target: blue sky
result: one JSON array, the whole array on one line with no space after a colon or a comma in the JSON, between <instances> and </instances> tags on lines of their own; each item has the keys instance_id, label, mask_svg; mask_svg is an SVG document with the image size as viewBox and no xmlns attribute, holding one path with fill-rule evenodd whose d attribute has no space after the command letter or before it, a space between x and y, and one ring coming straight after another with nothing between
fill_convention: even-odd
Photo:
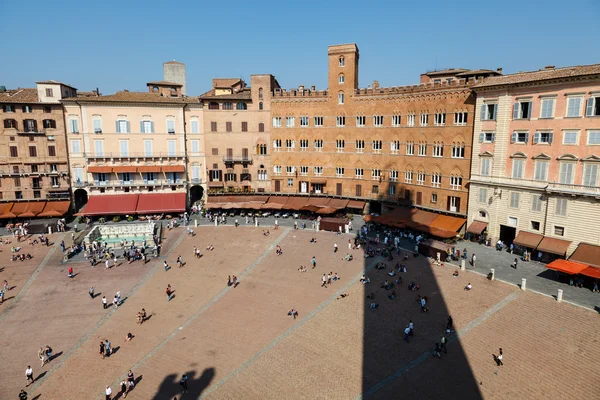
<instances>
[{"instance_id":1,"label":"blue sky","mask_svg":"<svg viewBox=\"0 0 600 400\"><path fill-rule=\"evenodd\" d=\"M450 67L503 69L504 73L543 68L546 64L559 66L600 63L600 1L506 0L501 2L465 1L312 1L176 1L132 0L76 1L66 0L58 2L31 0L27 2L0 0L1 34L0 84L9 87L33 87L35 80L58 79L86 91L98 87L104 95L125 89L144 90L146 81L162 80L162 61L178 60L187 64L188 95L197 95L209 89L212 77L242 77L248 80L253 73L273 73L284 88L296 87L301 84L324 89L327 83L327 45L356 42L360 50L359 85L365 87L376 79L383 87L418 83L420 72Z\"/></svg>"}]
</instances>

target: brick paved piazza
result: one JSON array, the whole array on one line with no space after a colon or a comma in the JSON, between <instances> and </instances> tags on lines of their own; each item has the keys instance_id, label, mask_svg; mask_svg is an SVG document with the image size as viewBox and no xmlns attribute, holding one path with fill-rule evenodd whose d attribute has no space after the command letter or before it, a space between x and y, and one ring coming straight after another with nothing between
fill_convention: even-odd
<instances>
[{"instance_id":1,"label":"brick paved piazza","mask_svg":"<svg viewBox=\"0 0 600 400\"><path fill-rule=\"evenodd\" d=\"M409 258L403 284L395 287L397 298L389 300L390 291L379 288L389 271L372 268L379 259L364 259L358 250L351 251L356 260L343 262L349 236L283 228L264 237L262 227L200 227L192 239L182 227L167 233L162 256L144 266L137 262L107 270L73 262L62 265L59 247L35 248L34 262L5 263L0 278L13 286L0 309L0 364L0 399L14 399L25 384L25 368L30 364L39 380L27 389L31 399L102 399L105 386L110 384L116 396L119 382L131 368L139 382L127 399L172 399L180 394L179 379L184 372L189 376L189 391L182 399L325 399L474 398L580 399L597 397L594 378L600 357L599 314L498 282L491 282L477 274L465 272L454 278L449 267L431 266L425 257ZM433 359L432 349L444 331L448 314L452 315L458 334L448 336L448 353ZM91 285L110 300L118 289L127 299L119 309L103 310L100 295L92 300L87 293ZM49 344L58 356L41 369L37 354L38 347ZM105 360L98 353L99 341L108 338L116 352ZM320 287L322 273L337 272L341 279L325 288ZM141 326L136 324L135 315L143 306L152 317ZM430 312L422 313L415 297L419 294L428 296ZM401 332L412 319L415 335L406 343ZM497 367L491 355L504 348L504 366ZM236 288L226 287L227 275L238 275L241 284ZM366 267L372 282L366 285L357 282ZM422 285L419 293L406 290L410 280ZM173 286L175 297L168 303L165 292L166 284ZM202 259L191 258L194 245L203 249ZM378 309L369 309L368 293L374 293ZM293 307L300 312L296 321L285 314ZM179 269L174 262L180 253L187 265ZM78 275L69 280L65 270L72 265ZM173 268L165 273L161 265L165 258ZM283 255L275 255L275 245L282 245ZM317 266L311 270L310 257L316 256ZM299 265L307 265L308 273L297 272ZM128 343L124 339L129 331L136 337ZM333 253L333 243L337 242L341 251ZM214 244L215 251L204 251L208 244ZM310 237L317 237L317 244L309 244ZM348 293L347 297L337 300L339 293ZM471 281L472 291L462 290ZM2 253L8 258L7 246Z\"/></svg>"}]
</instances>

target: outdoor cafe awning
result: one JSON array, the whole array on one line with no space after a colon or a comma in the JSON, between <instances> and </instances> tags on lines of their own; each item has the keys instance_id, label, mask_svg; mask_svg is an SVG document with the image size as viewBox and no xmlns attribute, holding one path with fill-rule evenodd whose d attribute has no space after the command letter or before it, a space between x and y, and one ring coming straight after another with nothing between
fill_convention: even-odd
<instances>
[{"instance_id":1,"label":"outdoor cafe awning","mask_svg":"<svg viewBox=\"0 0 600 400\"><path fill-rule=\"evenodd\" d=\"M355 200L350 200L347 206L349 208L357 209L361 210L364 209L365 204L367 204L363 201Z\"/></svg>"},{"instance_id":2,"label":"outdoor cafe awning","mask_svg":"<svg viewBox=\"0 0 600 400\"><path fill-rule=\"evenodd\" d=\"M9 202L7 203L2 203L0 206L0 219L14 218L16 216L10 212L10 211L14 204L14 202Z\"/></svg>"},{"instance_id":3,"label":"outdoor cafe awning","mask_svg":"<svg viewBox=\"0 0 600 400\"><path fill-rule=\"evenodd\" d=\"M568 260L582 263L587 264L591 266L600 267L600 246L593 245L585 243L580 243L577 248L570 257Z\"/></svg>"},{"instance_id":4,"label":"outdoor cafe awning","mask_svg":"<svg viewBox=\"0 0 600 400\"><path fill-rule=\"evenodd\" d=\"M184 212L186 208L186 193L153 193L149 194L141 194L138 201L136 211L137 214L150 214L171 213Z\"/></svg>"},{"instance_id":5,"label":"outdoor cafe awning","mask_svg":"<svg viewBox=\"0 0 600 400\"><path fill-rule=\"evenodd\" d=\"M562 259L557 259L546 265L547 268L550 269L572 275L575 275L580 273L588 267L587 265L575 262Z\"/></svg>"},{"instance_id":6,"label":"outdoor cafe awning","mask_svg":"<svg viewBox=\"0 0 600 400\"><path fill-rule=\"evenodd\" d=\"M87 172L92 173L108 173L112 172L112 167L108 166L90 166L87 168Z\"/></svg>"},{"instance_id":7,"label":"outdoor cafe awning","mask_svg":"<svg viewBox=\"0 0 600 400\"><path fill-rule=\"evenodd\" d=\"M480 234L486 229L488 224L486 222L478 221L473 221L469 226L467 229L467 232L475 234Z\"/></svg>"},{"instance_id":8,"label":"outdoor cafe awning","mask_svg":"<svg viewBox=\"0 0 600 400\"><path fill-rule=\"evenodd\" d=\"M10 212L18 217L27 218L31 218L37 216L44 208L47 202L43 201L36 202L23 202L15 203Z\"/></svg>"},{"instance_id":9,"label":"outdoor cafe awning","mask_svg":"<svg viewBox=\"0 0 600 400\"><path fill-rule=\"evenodd\" d=\"M303 206L305 206L306 205L308 201L308 197L295 196L289 198L287 204L286 202L285 208L290 210L297 211L301 210Z\"/></svg>"},{"instance_id":10,"label":"outdoor cafe awning","mask_svg":"<svg viewBox=\"0 0 600 400\"><path fill-rule=\"evenodd\" d=\"M80 214L87 216L99 216L122 215L135 214L137 207L139 195L136 194L132 195L102 195L90 196L90 197L84 209Z\"/></svg>"},{"instance_id":11,"label":"outdoor cafe awning","mask_svg":"<svg viewBox=\"0 0 600 400\"><path fill-rule=\"evenodd\" d=\"M538 244L537 249L539 251L550 253L562 256L564 256L572 242L570 241L555 238L544 236L541 242Z\"/></svg>"},{"instance_id":12,"label":"outdoor cafe awning","mask_svg":"<svg viewBox=\"0 0 600 400\"><path fill-rule=\"evenodd\" d=\"M535 249L543 239L542 235L529 232L525 231L519 231L519 232L513 241L513 243L524 247Z\"/></svg>"},{"instance_id":13,"label":"outdoor cafe awning","mask_svg":"<svg viewBox=\"0 0 600 400\"><path fill-rule=\"evenodd\" d=\"M331 199L327 205L328 207L332 207L340 209L346 208L349 202L349 200L345 199Z\"/></svg>"},{"instance_id":14,"label":"outdoor cafe awning","mask_svg":"<svg viewBox=\"0 0 600 400\"><path fill-rule=\"evenodd\" d=\"M37 215L39 217L60 217L67 213L70 207L70 201L48 201L42 212Z\"/></svg>"},{"instance_id":15,"label":"outdoor cafe awning","mask_svg":"<svg viewBox=\"0 0 600 400\"><path fill-rule=\"evenodd\" d=\"M583 275L593 278L598 279L600 279L600 268L592 267L593 266L588 266L588 267L581 271L580 274Z\"/></svg>"}]
</instances>

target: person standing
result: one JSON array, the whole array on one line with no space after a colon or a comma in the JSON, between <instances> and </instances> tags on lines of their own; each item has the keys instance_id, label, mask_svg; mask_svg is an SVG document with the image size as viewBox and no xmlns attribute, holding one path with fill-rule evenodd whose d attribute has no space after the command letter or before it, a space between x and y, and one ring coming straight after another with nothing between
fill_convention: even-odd
<instances>
[{"instance_id":1,"label":"person standing","mask_svg":"<svg viewBox=\"0 0 600 400\"><path fill-rule=\"evenodd\" d=\"M105 395L106 395L105 399L107 400L111 400L112 391L110 387L108 385L105 390Z\"/></svg>"},{"instance_id":2,"label":"person standing","mask_svg":"<svg viewBox=\"0 0 600 400\"><path fill-rule=\"evenodd\" d=\"M172 294L172 291L171 286L169 283L166 290L166 293L168 297L168 301L170 301L172 297L171 298Z\"/></svg>"},{"instance_id":3,"label":"person standing","mask_svg":"<svg viewBox=\"0 0 600 400\"><path fill-rule=\"evenodd\" d=\"M502 348L499 348L499 354L494 356L495 361L496 361L497 366L502 366L503 364L503 352Z\"/></svg>"},{"instance_id":4,"label":"person standing","mask_svg":"<svg viewBox=\"0 0 600 400\"><path fill-rule=\"evenodd\" d=\"M311 260L312 268L314 269L316 266L316 259L314 255Z\"/></svg>"},{"instance_id":5,"label":"person standing","mask_svg":"<svg viewBox=\"0 0 600 400\"><path fill-rule=\"evenodd\" d=\"M408 344L409 342L410 329L409 326L407 326L404 331L404 342L405 340Z\"/></svg>"},{"instance_id":6,"label":"person standing","mask_svg":"<svg viewBox=\"0 0 600 400\"><path fill-rule=\"evenodd\" d=\"M94 299L94 287L91 287L89 290L89 294L91 299Z\"/></svg>"},{"instance_id":7,"label":"person standing","mask_svg":"<svg viewBox=\"0 0 600 400\"><path fill-rule=\"evenodd\" d=\"M444 351L447 355L447 351L446 344L447 340L445 336L443 334L440 340L440 349Z\"/></svg>"},{"instance_id":8,"label":"person standing","mask_svg":"<svg viewBox=\"0 0 600 400\"><path fill-rule=\"evenodd\" d=\"M235 220L235 227L237 228L239 225L237 217Z\"/></svg>"},{"instance_id":9,"label":"person standing","mask_svg":"<svg viewBox=\"0 0 600 400\"><path fill-rule=\"evenodd\" d=\"M107 309L107 300L105 296L102 297L103 309Z\"/></svg>"},{"instance_id":10,"label":"person standing","mask_svg":"<svg viewBox=\"0 0 600 400\"><path fill-rule=\"evenodd\" d=\"M26 374L26 380L27 384L26 387L28 387L30 383L29 382L31 379L31 384L33 384L35 380L34 381L33 375L33 371L31 367L32 366L28 366L25 372Z\"/></svg>"},{"instance_id":11,"label":"person standing","mask_svg":"<svg viewBox=\"0 0 600 400\"><path fill-rule=\"evenodd\" d=\"M27 395L28 395L26 391L22 389L19 394L19 400L27 400Z\"/></svg>"},{"instance_id":12,"label":"person standing","mask_svg":"<svg viewBox=\"0 0 600 400\"><path fill-rule=\"evenodd\" d=\"M409 324L408 328L409 326L410 331L409 335L412 336L414 336L414 324L412 320L410 320Z\"/></svg>"},{"instance_id":13,"label":"person standing","mask_svg":"<svg viewBox=\"0 0 600 400\"><path fill-rule=\"evenodd\" d=\"M129 370L127 375L128 385L128 391L130 391L134 389L135 385L135 381L133 372L130 370Z\"/></svg>"},{"instance_id":14,"label":"person standing","mask_svg":"<svg viewBox=\"0 0 600 400\"><path fill-rule=\"evenodd\" d=\"M348 241L348 249L351 250L352 248L352 244L350 238Z\"/></svg>"},{"instance_id":15,"label":"person standing","mask_svg":"<svg viewBox=\"0 0 600 400\"><path fill-rule=\"evenodd\" d=\"M181 377L180 384L182 388L184 394L188 392L188 388L187 384L188 378L186 374L183 374L182 379Z\"/></svg>"},{"instance_id":16,"label":"person standing","mask_svg":"<svg viewBox=\"0 0 600 400\"><path fill-rule=\"evenodd\" d=\"M475 268L476 258L476 256L473 252L471 263L473 268Z\"/></svg>"},{"instance_id":17,"label":"person standing","mask_svg":"<svg viewBox=\"0 0 600 400\"><path fill-rule=\"evenodd\" d=\"M120 384L121 388L121 394L125 399L127 396L127 384L125 380L123 379Z\"/></svg>"},{"instance_id":18,"label":"person standing","mask_svg":"<svg viewBox=\"0 0 600 400\"><path fill-rule=\"evenodd\" d=\"M334 243L334 253L337 253L338 249L338 247L337 243Z\"/></svg>"},{"instance_id":19,"label":"person standing","mask_svg":"<svg viewBox=\"0 0 600 400\"><path fill-rule=\"evenodd\" d=\"M323 287L327 288L326 283L327 285L327 278L325 274L323 274L322 279L322 283L321 287Z\"/></svg>"},{"instance_id":20,"label":"person standing","mask_svg":"<svg viewBox=\"0 0 600 400\"><path fill-rule=\"evenodd\" d=\"M73 268L71 267L69 267L68 272L68 276L69 278L73 278L74 274L73 273Z\"/></svg>"},{"instance_id":21,"label":"person standing","mask_svg":"<svg viewBox=\"0 0 600 400\"><path fill-rule=\"evenodd\" d=\"M167 271L168 271L168 270L170 267L169 268L168 264L166 260L163 261L164 270Z\"/></svg>"},{"instance_id":22,"label":"person standing","mask_svg":"<svg viewBox=\"0 0 600 400\"><path fill-rule=\"evenodd\" d=\"M518 260L516 257L513 262L513 265L512 265L514 269L517 269L518 261Z\"/></svg>"},{"instance_id":23,"label":"person standing","mask_svg":"<svg viewBox=\"0 0 600 400\"><path fill-rule=\"evenodd\" d=\"M111 355L111 343L107 340L109 339L105 339L105 344L104 342L105 350L105 356L108 357Z\"/></svg>"},{"instance_id":24,"label":"person standing","mask_svg":"<svg viewBox=\"0 0 600 400\"><path fill-rule=\"evenodd\" d=\"M45 365L46 361L44 354L44 351L42 347L41 346L38 352L38 358L40 359L41 363L41 367L43 367Z\"/></svg>"},{"instance_id":25,"label":"person standing","mask_svg":"<svg viewBox=\"0 0 600 400\"><path fill-rule=\"evenodd\" d=\"M441 350L440 345L439 343L435 343L434 352L434 356L441 358L441 354L440 352Z\"/></svg>"},{"instance_id":26,"label":"person standing","mask_svg":"<svg viewBox=\"0 0 600 400\"><path fill-rule=\"evenodd\" d=\"M179 255L177 261L178 265L179 263L179 267L180 269L183 265L183 262L182 257L183 256Z\"/></svg>"}]
</instances>

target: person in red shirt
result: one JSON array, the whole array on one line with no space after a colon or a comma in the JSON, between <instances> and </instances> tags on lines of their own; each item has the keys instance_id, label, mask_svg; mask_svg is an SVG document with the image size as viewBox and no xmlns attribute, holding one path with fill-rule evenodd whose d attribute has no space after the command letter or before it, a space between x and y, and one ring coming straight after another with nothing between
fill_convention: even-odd
<instances>
[{"instance_id":1,"label":"person in red shirt","mask_svg":"<svg viewBox=\"0 0 600 400\"><path fill-rule=\"evenodd\" d=\"M74 274L73 276L73 268L71 267L69 267L68 272L68 276L69 278L73 278Z\"/></svg>"}]
</instances>

